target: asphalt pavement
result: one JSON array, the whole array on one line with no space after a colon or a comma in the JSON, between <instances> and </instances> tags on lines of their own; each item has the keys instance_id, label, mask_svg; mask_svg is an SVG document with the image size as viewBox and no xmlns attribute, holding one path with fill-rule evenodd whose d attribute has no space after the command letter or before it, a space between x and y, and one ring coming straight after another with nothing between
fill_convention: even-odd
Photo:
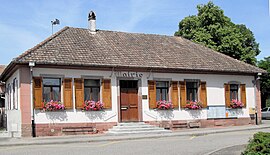
<instances>
[{"instance_id":1,"label":"asphalt pavement","mask_svg":"<svg viewBox=\"0 0 270 155\"><path fill-rule=\"evenodd\" d=\"M25 138L0 138L0 147L9 146L15 146L34 145L38 145L61 144L79 143L92 142L101 142L129 140L144 139L151 139L163 137L170 137L193 136L199 136L212 134L223 133L242 131L256 130L263 129L270 129L270 120L266 120L268 121L263 121L263 124L259 125L234 126L227 127L205 128L186 129L180 130L175 131L171 133L159 134L143 134L121 135L109 135L105 134L91 135L83 135L69 136L47 137Z\"/></svg>"}]
</instances>

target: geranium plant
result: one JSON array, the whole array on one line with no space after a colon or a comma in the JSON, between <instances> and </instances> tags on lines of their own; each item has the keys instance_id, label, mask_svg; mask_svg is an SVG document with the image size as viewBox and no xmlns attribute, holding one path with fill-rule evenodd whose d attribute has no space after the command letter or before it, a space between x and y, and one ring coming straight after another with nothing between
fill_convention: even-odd
<instances>
[{"instance_id":1,"label":"geranium plant","mask_svg":"<svg viewBox=\"0 0 270 155\"><path fill-rule=\"evenodd\" d=\"M201 109L202 109L202 103L199 101L187 101L186 104L185 108L188 109L194 110Z\"/></svg>"},{"instance_id":2,"label":"geranium plant","mask_svg":"<svg viewBox=\"0 0 270 155\"><path fill-rule=\"evenodd\" d=\"M60 103L62 102L56 101L50 100L52 101L47 102L43 102L43 110L46 111L58 111L65 110L65 108L64 104Z\"/></svg>"},{"instance_id":3,"label":"geranium plant","mask_svg":"<svg viewBox=\"0 0 270 155\"><path fill-rule=\"evenodd\" d=\"M230 103L230 106L229 107L234 109L239 108L245 107L244 106L244 104L240 101L236 99L232 99Z\"/></svg>"},{"instance_id":4,"label":"geranium plant","mask_svg":"<svg viewBox=\"0 0 270 155\"><path fill-rule=\"evenodd\" d=\"M173 107L172 102L163 100L164 101L158 101L156 102L157 108L158 109L162 110L166 110L173 109Z\"/></svg>"},{"instance_id":5,"label":"geranium plant","mask_svg":"<svg viewBox=\"0 0 270 155\"><path fill-rule=\"evenodd\" d=\"M81 110L90 111L99 111L103 109L104 105L101 101L97 101L97 102L89 100L86 100L83 105L83 109Z\"/></svg>"}]
</instances>

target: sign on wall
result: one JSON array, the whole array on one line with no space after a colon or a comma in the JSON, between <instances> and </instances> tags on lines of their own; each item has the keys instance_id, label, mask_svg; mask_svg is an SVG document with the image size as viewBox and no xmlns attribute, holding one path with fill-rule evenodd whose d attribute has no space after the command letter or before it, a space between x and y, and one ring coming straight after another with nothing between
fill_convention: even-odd
<instances>
[{"instance_id":1,"label":"sign on wall","mask_svg":"<svg viewBox=\"0 0 270 155\"><path fill-rule=\"evenodd\" d=\"M142 78L143 77L143 73L136 72L132 72L128 71L129 72L115 72L115 76L118 77L122 77L137 78Z\"/></svg>"}]
</instances>

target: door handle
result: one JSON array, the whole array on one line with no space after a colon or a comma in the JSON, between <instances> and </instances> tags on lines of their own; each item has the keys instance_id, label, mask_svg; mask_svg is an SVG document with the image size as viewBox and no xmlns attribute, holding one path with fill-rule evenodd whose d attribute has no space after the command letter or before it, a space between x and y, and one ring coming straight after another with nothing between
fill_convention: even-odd
<instances>
[{"instance_id":1,"label":"door handle","mask_svg":"<svg viewBox=\"0 0 270 155\"><path fill-rule=\"evenodd\" d=\"M137 106L131 106L130 104L130 108L137 108Z\"/></svg>"},{"instance_id":2,"label":"door handle","mask_svg":"<svg viewBox=\"0 0 270 155\"><path fill-rule=\"evenodd\" d=\"M121 110L128 110L128 107L127 106L123 106L122 108L121 106Z\"/></svg>"}]
</instances>

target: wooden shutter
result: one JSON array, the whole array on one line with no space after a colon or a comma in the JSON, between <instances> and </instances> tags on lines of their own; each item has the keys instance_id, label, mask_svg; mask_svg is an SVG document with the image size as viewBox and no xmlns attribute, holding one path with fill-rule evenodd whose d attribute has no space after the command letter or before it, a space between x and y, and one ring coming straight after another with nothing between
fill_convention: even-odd
<instances>
[{"instance_id":1,"label":"wooden shutter","mask_svg":"<svg viewBox=\"0 0 270 155\"><path fill-rule=\"evenodd\" d=\"M172 81L171 84L171 97L172 103L174 108L178 108L179 106L178 100L179 102L178 95L178 82L176 81Z\"/></svg>"},{"instance_id":2,"label":"wooden shutter","mask_svg":"<svg viewBox=\"0 0 270 155\"><path fill-rule=\"evenodd\" d=\"M200 83L200 92L199 90L200 94L200 100L202 103L203 108L206 108L207 106L207 95L206 82L202 81Z\"/></svg>"},{"instance_id":3,"label":"wooden shutter","mask_svg":"<svg viewBox=\"0 0 270 155\"><path fill-rule=\"evenodd\" d=\"M149 103L149 108L152 109L156 108L156 81L149 80L148 83L148 89Z\"/></svg>"},{"instance_id":4,"label":"wooden shutter","mask_svg":"<svg viewBox=\"0 0 270 155\"><path fill-rule=\"evenodd\" d=\"M102 84L102 99L104 104L104 108L110 109L112 108L111 95L111 80L109 79L103 79Z\"/></svg>"},{"instance_id":5,"label":"wooden shutter","mask_svg":"<svg viewBox=\"0 0 270 155\"><path fill-rule=\"evenodd\" d=\"M183 81L178 82L180 83L180 102L181 108L184 108L186 105L186 83L187 82Z\"/></svg>"},{"instance_id":6,"label":"wooden shutter","mask_svg":"<svg viewBox=\"0 0 270 155\"><path fill-rule=\"evenodd\" d=\"M241 92L241 101L244 105L245 108L246 106L246 85L245 84L241 84L240 86Z\"/></svg>"},{"instance_id":7,"label":"wooden shutter","mask_svg":"<svg viewBox=\"0 0 270 155\"><path fill-rule=\"evenodd\" d=\"M42 83L42 78L40 77L33 77L33 96L34 104L35 108L43 108L43 103L42 105L43 98Z\"/></svg>"},{"instance_id":8,"label":"wooden shutter","mask_svg":"<svg viewBox=\"0 0 270 155\"><path fill-rule=\"evenodd\" d=\"M225 82L224 86L225 92L225 103L226 107L230 107L230 84L226 84Z\"/></svg>"},{"instance_id":9,"label":"wooden shutter","mask_svg":"<svg viewBox=\"0 0 270 155\"><path fill-rule=\"evenodd\" d=\"M72 87L72 78L65 78L63 82L64 94L64 104L66 109L71 109L73 106L73 102Z\"/></svg>"},{"instance_id":10,"label":"wooden shutter","mask_svg":"<svg viewBox=\"0 0 270 155\"><path fill-rule=\"evenodd\" d=\"M74 79L75 87L75 100L76 108L83 108L84 98L84 83L83 79L77 78Z\"/></svg>"}]
</instances>

